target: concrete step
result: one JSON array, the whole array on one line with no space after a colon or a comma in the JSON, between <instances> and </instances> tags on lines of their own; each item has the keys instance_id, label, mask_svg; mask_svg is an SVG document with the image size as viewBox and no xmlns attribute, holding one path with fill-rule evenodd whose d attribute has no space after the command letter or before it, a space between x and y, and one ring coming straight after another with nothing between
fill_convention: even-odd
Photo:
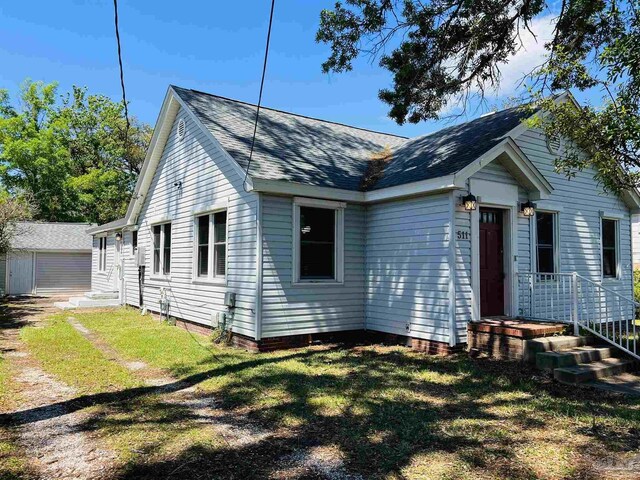
<instances>
[{"instance_id":1,"label":"concrete step","mask_svg":"<svg viewBox=\"0 0 640 480\"><path fill-rule=\"evenodd\" d=\"M552 370L556 368L574 366L581 364L607 359L615 355L615 349L610 347L597 347L585 346L573 348L566 350L543 352L536 354L536 367L543 370Z\"/></svg>"},{"instance_id":2,"label":"concrete step","mask_svg":"<svg viewBox=\"0 0 640 480\"><path fill-rule=\"evenodd\" d=\"M120 304L119 299L92 299L85 297L71 297L68 302L72 305L73 308L93 308L115 306L119 306Z\"/></svg>"},{"instance_id":3,"label":"concrete step","mask_svg":"<svg viewBox=\"0 0 640 480\"><path fill-rule=\"evenodd\" d=\"M612 357L589 363L579 364L575 366L558 368L554 369L554 377L557 381L568 384L576 384L588 382L629 371L634 368L634 362L625 359Z\"/></svg>"},{"instance_id":4,"label":"concrete step","mask_svg":"<svg viewBox=\"0 0 640 480\"><path fill-rule=\"evenodd\" d=\"M537 354L545 352L567 350L588 345L593 341L593 337L583 336L573 336L559 335L557 336L544 337L527 340L524 343L524 360L530 362L535 362Z\"/></svg>"},{"instance_id":5,"label":"concrete step","mask_svg":"<svg viewBox=\"0 0 640 480\"><path fill-rule=\"evenodd\" d=\"M61 301L59 302L54 302L54 306L60 309L65 310L76 308L69 302Z\"/></svg>"},{"instance_id":6,"label":"concrete step","mask_svg":"<svg viewBox=\"0 0 640 480\"><path fill-rule=\"evenodd\" d=\"M86 298L93 299L118 299L119 295L118 291L92 291L88 292L85 292L84 295Z\"/></svg>"}]
</instances>

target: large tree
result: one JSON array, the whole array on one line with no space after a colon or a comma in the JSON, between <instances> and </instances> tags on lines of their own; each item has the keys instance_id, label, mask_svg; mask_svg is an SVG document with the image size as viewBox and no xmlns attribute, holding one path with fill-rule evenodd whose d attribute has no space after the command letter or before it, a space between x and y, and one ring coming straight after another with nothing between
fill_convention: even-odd
<instances>
[{"instance_id":1,"label":"large tree","mask_svg":"<svg viewBox=\"0 0 640 480\"><path fill-rule=\"evenodd\" d=\"M487 90L499 87L501 79L500 70L523 46L522 33L530 30L536 17L556 12L553 38L545 46L548 54L544 63L532 69L528 79L528 96L534 108L543 108L549 113L541 124L550 134L564 134L573 139L565 155L558 160L557 168L570 175L587 166L595 166L605 187L614 190L638 185L640 162L640 1L636 0L621 2L598 0L563 0L560 4L538 0L347 0L336 3L333 10L322 10L316 39L331 46L331 54L321 67L326 72L344 72L352 69L354 60L362 55L376 60L393 75L392 85L379 91L380 99L388 104L390 117L400 124L439 118L444 107L455 101L465 105L473 95L482 98ZM601 93L602 103L577 108L571 103L558 104L553 101L555 94L571 88L581 90L595 90Z\"/></svg>"},{"instance_id":2,"label":"large tree","mask_svg":"<svg viewBox=\"0 0 640 480\"><path fill-rule=\"evenodd\" d=\"M128 128L123 113L123 105L101 95L89 95L84 88L73 87L72 93L58 97L56 84L26 81L21 88L19 107L12 105L7 91L0 91L0 181L12 195L27 195L34 200L35 219L57 221L86 221L101 223L115 219L124 214L151 137L151 128L133 118Z\"/></svg>"}]
</instances>

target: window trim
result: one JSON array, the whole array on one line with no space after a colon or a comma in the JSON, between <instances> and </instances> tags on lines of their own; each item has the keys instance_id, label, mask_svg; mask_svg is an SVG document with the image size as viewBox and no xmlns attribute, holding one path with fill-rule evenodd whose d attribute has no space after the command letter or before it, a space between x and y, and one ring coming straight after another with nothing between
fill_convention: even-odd
<instances>
[{"instance_id":1,"label":"window trim","mask_svg":"<svg viewBox=\"0 0 640 480\"><path fill-rule=\"evenodd\" d=\"M619 281L621 277L620 250L620 218L607 215L600 215L600 251L601 281L606 282ZM613 221L615 226L615 260L616 276L604 276L604 254L603 231L603 220Z\"/></svg>"},{"instance_id":2,"label":"window trim","mask_svg":"<svg viewBox=\"0 0 640 480\"><path fill-rule=\"evenodd\" d=\"M171 268L173 263L172 258L174 245L173 244L173 223L171 220L167 220L151 224L150 225L151 249L150 262L151 260L150 277L152 279L166 280L171 278ZM164 274L164 254L165 232L165 225L170 225L171 237L171 242L169 256L170 254L170 268L168 273ZM159 263L158 268L158 272L155 272L155 255L154 232L154 227L160 227Z\"/></svg>"},{"instance_id":3,"label":"window trim","mask_svg":"<svg viewBox=\"0 0 640 480\"><path fill-rule=\"evenodd\" d=\"M547 209L536 209L536 215L532 217L532 253L532 270L538 272L538 244L537 217L538 213L544 213L553 215L553 237L554 243L553 248L554 272L543 272L549 275L561 273L561 263L560 242L561 238L560 233L560 211Z\"/></svg>"},{"instance_id":4,"label":"window trim","mask_svg":"<svg viewBox=\"0 0 640 480\"><path fill-rule=\"evenodd\" d=\"M98 262L99 260L98 268L98 272L102 274L106 274L107 270L107 254L108 240L107 242L108 237L106 234L102 236L98 237L99 242L98 251ZM104 242L104 249L102 246Z\"/></svg>"},{"instance_id":5,"label":"window trim","mask_svg":"<svg viewBox=\"0 0 640 480\"><path fill-rule=\"evenodd\" d=\"M294 197L292 213L292 285L296 286L305 285L344 285L344 211L347 203L301 197ZM335 220L335 226L334 233L335 237L334 246L334 269L335 275L333 279L304 279L300 278L300 249L300 207L324 208L325 209L334 210Z\"/></svg>"},{"instance_id":6,"label":"window trim","mask_svg":"<svg viewBox=\"0 0 640 480\"><path fill-rule=\"evenodd\" d=\"M131 255L134 259L135 258L137 253L138 247L139 238L138 229L133 229L135 230L131 230ZM135 238L135 243L134 240L134 236Z\"/></svg>"},{"instance_id":7,"label":"window trim","mask_svg":"<svg viewBox=\"0 0 640 480\"><path fill-rule=\"evenodd\" d=\"M192 283L197 284L227 285L229 248L229 210L226 204L223 206L212 206L206 210L194 210L193 215L193 239L192 262ZM225 227L225 276L215 275L215 258L214 237L215 233L214 214L219 213L223 211L227 213L227 219ZM204 216L209 216L208 257L208 272L207 276L200 276L198 273L198 240L199 230L198 219Z\"/></svg>"}]
</instances>

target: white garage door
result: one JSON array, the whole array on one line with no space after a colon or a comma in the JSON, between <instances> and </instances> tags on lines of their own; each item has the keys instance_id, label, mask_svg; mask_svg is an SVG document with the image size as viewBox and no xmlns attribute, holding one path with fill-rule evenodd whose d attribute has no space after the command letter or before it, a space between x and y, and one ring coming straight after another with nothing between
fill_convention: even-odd
<instances>
[{"instance_id":1,"label":"white garage door","mask_svg":"<svg viewBox=\"0 0 640 480\"><path fill-rule=\"evenodd\" d=\"M44 295L57 293L78 292L82 292L90 290L91 280L91 253L42 253L38 252L36 256L36 293Z\"/></svg>"}]
</instances>

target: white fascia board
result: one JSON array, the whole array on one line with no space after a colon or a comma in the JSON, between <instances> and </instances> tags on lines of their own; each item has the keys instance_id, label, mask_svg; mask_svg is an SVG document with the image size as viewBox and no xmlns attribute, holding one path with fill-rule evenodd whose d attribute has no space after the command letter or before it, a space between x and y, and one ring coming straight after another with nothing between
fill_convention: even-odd
<instances>
[{"instance_id":1,"label":"white fascia board","mask_svg":"<svg viewBox=\"0 0 640 480\"><path fill-rule=\"evenodd\" d=\"M251 191L253 184L252 178L248 175L245 174L245 169L241 167L238 163L223 147L217 139L212 133L200 120L179 96L179 95L171 90L175 99L189 117L203 132L223 154L223 156L230 164L241 180L244 181L246 176L247 189Z\"/></svg>"},{"instance_id":2,"label":"white fascia board","mask_svg":"<svg viewBox=\"0 0 640 480\"><path fill-rule=\"evenodd\" d=\"M479 158L455 174L455 184L461 188L465 186L468 179L474 174L496 159L501 155L506 154L511 162L507 169L514 168L524 177L529 185L536 190L536 199L547 199L553 190L552 186L544 176L526 156L512 139L513 138L507 137Z\"/></svg>"},{"instance_id":3,"label":"white fascia board","mask_svg":"<svg viewBox=\"0 0 640 480\"><path fill-rule=\"evenodd\" d=\"M278 180L269 180L254 178L252 191L276 194L311 197L331 200L346 201L357 203L363 203L365 200L365 192L352 191L328 187L323 187L301 184Z\"/></svg>"},{"instance_id":4,"label":"white fascia board","mask_svg":"<svg viewBox=\"0 0 640 480\"><path fill-rule=\"evenodd\" d=\"M460 188L454 182L454 174L440 177L382 189L370 191L365 193L365 202L373 202L387 200L415 195L437 193Z\"/></svg>"},{"instance_id":5,"label":"white fascia board","mask_svg":"<svg viewBox=\"0 0 640 480\"><path fill-rule=\"evenodd\" d=\"M453 183L454 176L451 175L367 192L353 191L335 188L306 185L276 180L253 179L253 191L281 195L290 195L304 197L318 198L337 201L344 201L354 203L364 203L375 202L423 194L430 194L460 188Z\"/></svg>"},{"instance_id":6,"label":"white fascia board","mask_svg":"<svg viewBox=\"0 0 640 480\"><path fill-rule=\"evenodd\" d=\"M632 213L640 213L640 196L637 191L631 190L625 190L621 195L623 200L627 205L631 209Z\"/></svg>"},{"instance_id":7,"label":"white fascia board","mask_svg":"<svg viewBox=\"0 0 640 480\"><path fill-rule=\"evenodd\" d=\"M170 87L169 87L154 129L154 133L142 168L126 216L126 224L130 225L134 224L139 213L151 183L155 171L160 159L174 120L179 108L179 104L175 101L176 95Z\"/></svg>"}]
</instances>

